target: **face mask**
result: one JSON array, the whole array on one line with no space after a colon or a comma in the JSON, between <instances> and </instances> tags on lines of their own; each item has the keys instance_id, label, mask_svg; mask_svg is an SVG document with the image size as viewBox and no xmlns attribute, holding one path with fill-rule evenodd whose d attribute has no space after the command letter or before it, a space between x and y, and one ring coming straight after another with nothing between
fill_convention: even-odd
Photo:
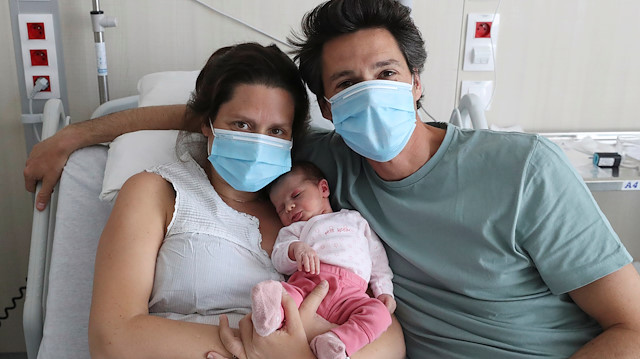
<instances>
[{"instance_id":1,"label":"face mask","mask_svg":"<svg viewBox=\"0 0 640 359\"><path fill-rule=\"evenodd\" d=\"M282 174L288 172L291 168L291 155L292 141L280 139L265 135L245 132L213 129L214 138L210 154L208 158L219 175L236 190L247 192L257 192Z\"/></svg>"},{"instance_id":2,"label":"face mask","mask_svg":"<svg viewBox=\"0 0 640 359\"><path fill-rule=\"evenodd\" d=\"M379 80L361 82L346 89L335 95L327 101L331 104L332 117L336 132L341 135L347 145L353 150L364 157L380 162L386 162L397 156L407 144L415 128L416 119L412 89L414 85L397 81Z\"/></svg>"}]
</instances>

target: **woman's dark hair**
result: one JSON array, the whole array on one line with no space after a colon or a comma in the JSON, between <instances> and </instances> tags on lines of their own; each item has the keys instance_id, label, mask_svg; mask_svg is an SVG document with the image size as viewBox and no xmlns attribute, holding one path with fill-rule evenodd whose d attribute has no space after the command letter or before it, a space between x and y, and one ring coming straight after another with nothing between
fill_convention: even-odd
<instances>
[{"instance_id":1,"label":"woman's dark hair","mask_svg":"<svg viewBox=\"0 0 640 359\"><path fill-rule=\"evenodd\" d=\"M300 73L311 91L320 99L325 94L322 82L322 52L325 43L339 36L356 32L360 30L372 28L382 28L388 30L395 39L411 71L422 72L427 56L425 45L420 32L413 22L410 16L410 9L395 0L330 0L320 5L305 15L302 21L302 34L294 34L288 40L295 48L295 59L299 64ZM418 100L418 109L421 101Z\"/></svg>"},{"instance_id":2,"label":"woman's dark hair","mask_svg":"<svg viewBox=\"0 0 640 359\"><path fill-rule=\"evenodd\" d=\"M239 85L261 85L285 90L292 96L295 108L292 129L292 136L294 140L294 145L307 128L309 115L309 102L305 86L301 79L297 68L293 61L275 45L265 46L255 43L245 43L222 48L213 53L197 77L196 86L187 105L186 115L188 120L198 119L208 126L209 118L215 119L220 108L223 104L231 100L235 88Z\"/></svg>"}]
</instances>

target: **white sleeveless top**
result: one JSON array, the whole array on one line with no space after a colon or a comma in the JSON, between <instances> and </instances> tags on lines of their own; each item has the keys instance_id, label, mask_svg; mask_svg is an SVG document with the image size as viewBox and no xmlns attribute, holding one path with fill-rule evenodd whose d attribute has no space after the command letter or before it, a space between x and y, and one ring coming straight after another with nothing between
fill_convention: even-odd
<instances>
[{"instance_id":1,"label":"white sleeveless top","mask_svg":"<svg viewBox=\"0 0 640 359\"><path fill-rule=\"evenodd\" d=\"M158 174L172 184L176 194L175 209L165 237L158 254L153 287L149 304L149 314L172 319L209 324L218 324L220 314L227 314L231 327L237 327L240 319L251 310L250 292L254 285L265 280L283 280L283 276L275 270L267 253L260 245L262 239L259 229L259 220L254 216L239 212L227 205L215 191L204 171L190 156L186 155L180 161L155 167L146 171Z\"/></svg>"}]
</instances>

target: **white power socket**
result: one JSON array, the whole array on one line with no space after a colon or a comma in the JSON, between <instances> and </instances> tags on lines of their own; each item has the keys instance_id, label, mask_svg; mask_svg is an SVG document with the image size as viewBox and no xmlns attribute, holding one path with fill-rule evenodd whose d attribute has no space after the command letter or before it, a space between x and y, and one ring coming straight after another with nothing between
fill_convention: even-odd
<instances>
[{"instance_id":1,"label":"white power socket","mask_svg":"<svg viewBox=\"0 0 640 359\"><path fill-rule=\"evenodd\" d=\"M48 78L49 86L47 90L37 93L33 99L39 99L60 98L60 90L54 27L52 14L18 14L18 18L26 91L27 98L33 89L35 80L39 77L43 77Z\"/></svg>"}]
</instances>

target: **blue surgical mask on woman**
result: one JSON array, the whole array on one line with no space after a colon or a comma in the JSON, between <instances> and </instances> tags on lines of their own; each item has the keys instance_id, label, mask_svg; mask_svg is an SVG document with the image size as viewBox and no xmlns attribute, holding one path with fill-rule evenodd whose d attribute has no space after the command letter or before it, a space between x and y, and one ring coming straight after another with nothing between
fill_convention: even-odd
<instances>
[{"instance_id":1,"label":"blue surgical mask on woman","mask_svg":"<svg viewBox=\"0 0 640 359\"><path fill-rule=\"evenodd\" d=\"M412 88L412 84L397 81L379 80L361 82L342 91L327 100L331 105L331 112L336 132L341 135L347 145L353 150L364 157L380 162L386 162L396 157L407 144L416 126L416 118Z\"/></svg>"},{"instance_id":2,"label":"blue surgical mask on woman","mask_svg":"<svg viewBox=\"0 0 640 359\"><path fill-rule=\"evenodd\" d=\"M230 185L238 191L251 192L257 192L278 177L291 169L291 155L292 141L277 138L270 136L248 132L224 130L212 128L214 139L208 159L218 174Z\"/></svg>"}]
</instances>

